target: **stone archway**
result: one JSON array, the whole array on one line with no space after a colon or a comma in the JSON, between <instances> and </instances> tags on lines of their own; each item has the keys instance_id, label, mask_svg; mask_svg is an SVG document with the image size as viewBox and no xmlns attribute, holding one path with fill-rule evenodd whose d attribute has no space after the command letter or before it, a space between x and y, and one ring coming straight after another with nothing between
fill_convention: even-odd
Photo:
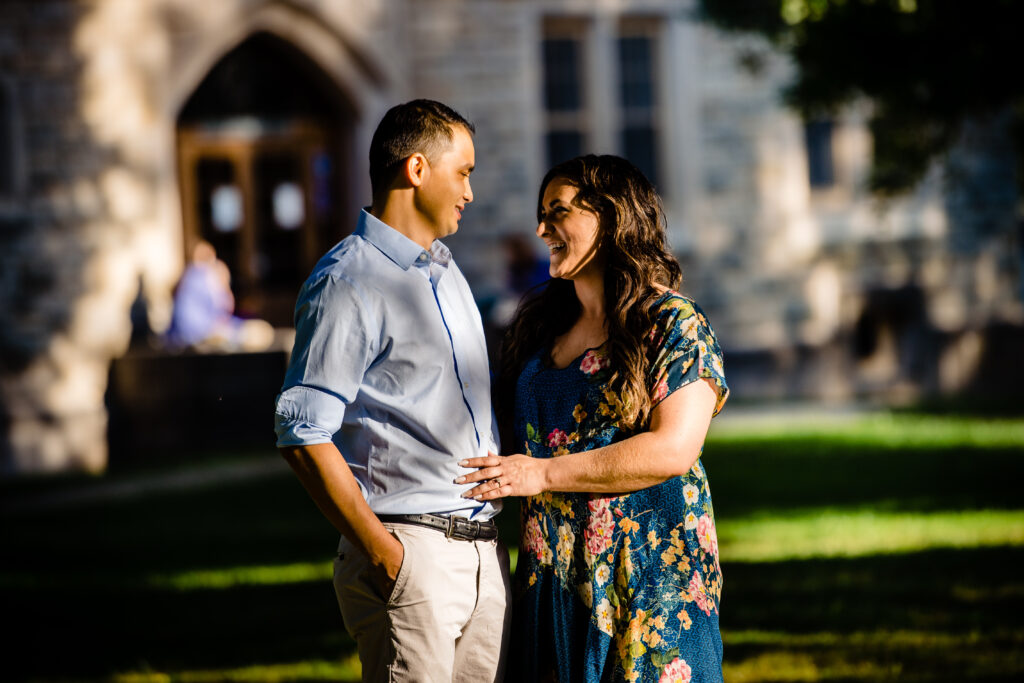
<instances>
[{"instance_id":1,"label":"stone archway","mask_svg":"<svg viewBox=\"0 0 1024 683\"><path fill-rule=\"evenodd\" d=\"M0 376L0 475L73 469L102 471L107 463L109 437L115 432L110 361L127 357L133 334L133 299L147 304L141 319L158 334L171 319L171 292L181 272L184 236L178 166L179 116L219 61L253 35L270 34L304 80L327 95L335 126L344 133L326 144L337 157L336 172L352 172L351 184L338 175L335 216L347 211L337 225L352 223L348 202L367 194L364 166L344 146L363 149L370 136L365 127L391 98L401 75L389 49L393 42L389 28L378 20L386 8L355 2L310 3L287 0L223 3L206 0L99 0L47 18L26 14L1 32L19 51L43 26L52 39L46 63L18 62L14 74L26 82L39 80L43 92L61 93L59 101L36 98L21 101L22 121L37 115L53 133L26 141L26 170L32 171L31 154L41 152L52 169L46 184L26 184L22 227L16 232L25 249L7 250L13 259L30 253L28 274L42 272L53 278L33 292L16 283L19 305L31 312L9 330L21 344L17 368L4 356ZM168 390L139 378L143 395L166 395ZM138 353L154 351L138 343Z\"/></svg>"},{"instance_id":2,"label":"stone archway","mask_svg":"<svg viewBox=\"0 0 1024 683\"><path fill-rule=\"evenodd\" d=\"M183 242L187 254L199 239L212 243L229 268L239 313L265 319L278 326L289 326L297 290L321 253L343 236L344 218L351 214L349 158L356 115L354 106L324 72L295 45L268 32L255 32L222 57L212 68L184 104L177 118L177 161L182 204Z\"/></svg>"}]
</instances>

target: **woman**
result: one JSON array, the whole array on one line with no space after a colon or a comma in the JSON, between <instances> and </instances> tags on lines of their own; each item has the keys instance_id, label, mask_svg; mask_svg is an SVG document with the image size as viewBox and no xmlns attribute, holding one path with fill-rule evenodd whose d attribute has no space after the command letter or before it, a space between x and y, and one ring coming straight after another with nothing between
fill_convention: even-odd
<instances>
[{"instance_id":1,"label":"woman","mask_svg":"<svg viewBox=\"0 0 1024 683\"><path fill-rule=\"evenodd\" d=\"M521 306L506 338L498 408L501 418L513 413L506 443L521 454L470 459L462 464L479 469L457 481L476 484L465 495L481 500L522 495L522 540L516 575L517 589L509 681L721 681L721 645L717 610L722 584L710 491L699 457L711 417L720 410L728 395L718 343L700 308L677 292L681 270L667 250L660 200L650 182L629 162L613 156L583 156L556 166L545 177L540 192L537 233L549 247L551 280L541 293ZM506 404L514 395L514 413Z\"/></svg>"}]
</instances>

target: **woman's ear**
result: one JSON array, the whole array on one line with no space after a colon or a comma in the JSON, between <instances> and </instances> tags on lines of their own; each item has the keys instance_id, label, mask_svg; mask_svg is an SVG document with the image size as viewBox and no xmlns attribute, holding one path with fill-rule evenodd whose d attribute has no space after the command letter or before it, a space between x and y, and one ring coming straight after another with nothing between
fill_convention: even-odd
<instances>
[{"instance_id":1,"label":"woman's ear","mask_svg":"<svg viewBox=\"0 0 1024 683\"><path fill-rule=\"evenodd\" d=\"M421 153L414 153L405 160L402 171L403 175L410 186L415 187L420 187L423 183L429 173L429 164L425 156Z\"/></svg>"}]
</instances>

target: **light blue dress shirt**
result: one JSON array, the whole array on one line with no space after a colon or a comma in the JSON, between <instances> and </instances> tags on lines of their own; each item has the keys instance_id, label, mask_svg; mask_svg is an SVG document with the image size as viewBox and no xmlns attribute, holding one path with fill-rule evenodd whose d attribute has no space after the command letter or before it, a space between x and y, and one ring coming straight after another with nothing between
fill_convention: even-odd
<instances>
[{"instance_id":1,"label":"light blue dress shirt","mask_svg":"<svg viewBox=\"0 0 1024 683\"><path fill-rule=\"evenodd\" d=\"M275 426L279 446L335 443L356 478L371 509L378 514L452 514L479 520L490 519L501 506L460 497L470 486L453 484L455 478L470 471L457 465L460 460L497 451L497 438L490 401L490 376L482 323L468 284L443 244L435 240L430 252L363 210L356 231L329 251L316 266L299 293L295 314L296 337L290 365L276 404Z\"/></svg>"}]
</instances>

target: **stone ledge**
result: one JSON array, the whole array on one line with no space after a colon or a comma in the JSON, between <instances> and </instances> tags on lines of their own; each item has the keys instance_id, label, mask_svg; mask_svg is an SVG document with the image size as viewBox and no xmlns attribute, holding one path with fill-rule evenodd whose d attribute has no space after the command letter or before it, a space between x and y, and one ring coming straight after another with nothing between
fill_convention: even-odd
<instances>
[{"instance_id":1,"label":"stone ledge","mask_svg":"<svg viewBox=\"0 0 1024 683\"><path fill-rule=\"evenodd\" d=\"M279 391L288 362L288 353L280 350L252 353L164 353L152 351L134 352L112 362L106 399L109 415L108 439L111 467L146 458L166 458L185 451L232 446L270 446L274 443L273 420L274 399Z\"/></svg>"}]
</instances>

